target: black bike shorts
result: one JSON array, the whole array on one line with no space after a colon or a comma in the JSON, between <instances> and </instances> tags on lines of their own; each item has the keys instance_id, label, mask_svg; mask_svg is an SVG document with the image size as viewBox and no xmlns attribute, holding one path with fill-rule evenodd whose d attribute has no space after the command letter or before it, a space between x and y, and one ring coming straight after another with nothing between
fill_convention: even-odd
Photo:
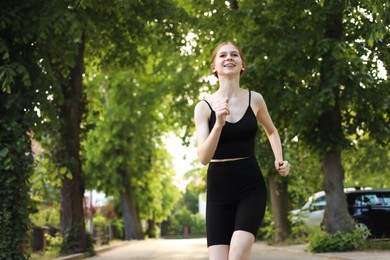
<instances>
[{"instance_id":1,"label":"black bike shorts","mask_svg":"<svg viewBox=\"0 0 390 260\"><path fill-rule=\"evenodd\" d=\"M207 246L218 245L229 245L233 232L237 230L242 230L252 233L255 237L265 214L267 191L263 176L255 158L249 158L224 162L210 162L207 172L207 191L206 214Z\"/></svg>"}]
</instances>

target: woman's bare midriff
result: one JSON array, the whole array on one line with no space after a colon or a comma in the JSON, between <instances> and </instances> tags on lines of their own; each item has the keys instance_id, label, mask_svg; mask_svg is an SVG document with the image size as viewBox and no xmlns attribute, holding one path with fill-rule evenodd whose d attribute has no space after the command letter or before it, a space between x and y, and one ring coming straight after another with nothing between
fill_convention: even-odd
<instances>
[{"instance_id":1,"label":"woman's bare midriff","mask_svg":"<svg viewBox=\"0 0 390 260\"><path fill-rule=\"evenodd\" d=\"M236 158L220 159L211 159L210 163L211 162L224 162L233 161L245 159L250 158L248 157L238 157L240 158Z\"/></svg>"}]
</instances>

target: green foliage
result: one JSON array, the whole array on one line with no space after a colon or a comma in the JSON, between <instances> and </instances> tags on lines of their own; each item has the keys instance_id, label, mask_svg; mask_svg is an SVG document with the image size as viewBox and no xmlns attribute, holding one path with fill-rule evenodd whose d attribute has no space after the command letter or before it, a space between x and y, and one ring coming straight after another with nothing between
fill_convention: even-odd
<instances>
[{"instance_id":1,"label":"green foliage","mask_svg":"<svg viewBox=\"0 0 390 260\"><path fill-rule=\"evenodd\" d=\"M169 215L171 215L175 205L180 200L181 196L179 189L174 183L174 175L173 166L171 160L171 155L163 148L156 147L153 152L150 168L150 170L146 172L142 178L138 180L138 184L135 188L136 193L138 196L137 203L141 216L146 219L152 219L156 222L161 222L167 219Z\"/></svg>"},{"instance_id":2,"label":"green foliage","mask_svg":"<svg viewBox=\"0 0 390 260\"><path fill-rule=\"evenodd\" d=\"M182 227L176 218L175 215L171 215L167 220L162 223L162 235L169 236L175 236L183 233Z\"/></svg>"},{"instance_id":3,"label":"green foliage","mask_svg":"<svg viewBox=\"0 0 390 260\"><path fill-rule=\"evenodd\" d=\"M169 124L167 107L170 100L160 93L169 91L164 75L159 75L158 65L152 60L146 64L148 72L142 71L118 71L95 77L90 77L86 85L86 92L89 97L88 110L89 112L86 119L86 126L89 130L86 135L84 146L85 169L88 180L87 187L104 191L107 195L118 196L120 189L125 186L131 186L136 198L137 208L141 217L161 222L169 216L175 204L180 198L179 190L174 184L174 174L171 157L164 147L162 140L162 134L174 128ZM118 171L124 172L128 181L124 182ZM152 87L157 85L158 92Z\"/></svg>"},{"instance_id":4,"label":"green foliage","mask_svg":"<svg viewBox=\"0 0 390 260\"><path fill-rule=\"evenodd\" d=\"M46 250L50 255L54 254L55 255L59 255L63 243L63 239L59 233L56 233L55 237L48 234L45 234L45 238L47 242L47 246Z\"/></svg>"},{"instance_id":5,"label":"green foliage","mask_svg":"<svg viewBox=\"0 0 390 260\"><path fill-rule=\"evenodd\" d=\"M71 227L65 230L63 236L63 240L61 246L60 252L66 254L69 252L73 252L78 249L78 244L76 238L77 236L78 238L78 227L76 226L71 226Z\"/></svg>"},{"instance_id":6,"label":"green foliage","mask_svg":"<svg viewBox=\"0 0 390 260\"><path fill-rule=\"evenodd\" d=\"M122 239L124 238L124 234L123 233L124 227L123 220L118 218L114 218L110 223L112 229L113 237L113 238Z\"/></svg>"},{"instance_id":7,"label":"green foliage","mask_svg":"<svg viewBox=\"0 0 390 260\"><path fill-rule=\"evenodd\" d=\"M95 230L99 232L104 232L106 225L108 224L107 221L103 215L102 215L100 210L98 210L95 214L93 218L93 225Z\"/></svg>"},{"instance_id":8,"label":"green foliage","mask_svg":"<svg viewBox=\"0 0 390 260\"><path fill-rule=\"evenodd\" d=\"M86 235L86 249L84 253L85 256L88 257L95 256L96 254L95 248L94 248L93 244L94 242L92 234L91 234L87 232Z\"/></svg>"},{"instance_id":9,"label":"green foliage","mask_svg":"<svg viewBox=\"0 0 390 260\"><path fill-rule=\"evenodd\" d=\"M190 234L193 235L197 236L203 235L203 237L206 233L206 222L205 217L198 213L191 215L190 230Z\"/></svg>"},{"instance_id":10,"label":"green foliage","mask_svg":"<svg viewBox=\"0 0 390 260\"><path fill-rule=\"evenodd\" d=\"M5 259L24 259L27 249L28 241L27 232L30 224L28 217L31 205L29 197L29 184L28 180L32 172L32 157L29 138L26 133L27 123L23 122L25 117L25 113L22 108L24 102L17 102L17 96L21 94L7 94L0 91L0 173L0 196L1 200L0 207L0 238L0 258Z\"/></svg>"},{"instance_id":11,"label":"green foliage","mask_svg":"<svg viewBox=\"0 0 390 260\"><path fill-rule=\"evenodd\" d=\"M257 238L260 239L269 240L267 241L274 240L275 232L275 226L274 224L272 214L269 206L268 204L267 209L259 230L257 234Z\"/></svg>"},{"instance_id":12,"label":"green foliage","mask_svg":"<svg viewBox=\"0 0 390 260\"><path fill-rule=\"evenodd\" d=\"M38 71L42 70L39 66L35 55L36 50L33 44L36 39L36 28L31 27L33 23L29 18L37 16L29 3L3 2L0 11L0 54L1 58L0 75L0 169L0 196L1 200L0 207L0 259L26 259L28 252L28 240L27 233L30 225L28 217L31 205L29 195L29 179L32 173L32 165L33 161L30 138L32 125L37 122L38 117L34 109L33 88L38 82L43 83L45 77Z\"/></svg>"},{"instance_id":13,"label":"green foliage","mask_svg":"<svg viewBox=\"0 0 390 260\"><path fill-rule=\"evenodd\" d=\"M46 251L44 252L40 252L37 254L33 254L32 257L33 260L35 259L38 260L44 259L46 260L58 258L62 253L63 255L64 242L64 238L58 233L56 233L54 237L48 234L45 234L45 238L47 243L46 246ZM93 247L93 239L92 237L88 232L87 237L87 243L88 247L86 251L84 252L84 256L88 257L92 256L96 254Z\"/></svg>"},{"instance_id":14,"label":"green foliage","mask_svg":"<svg viewBox=\"0 0 390 260\"><path fill-rule=\"evenodd\" d=\"M154 225L153 229L149 229L146 231L149 231L145 233L145 237L148 238L153 238L158 239L160 236L160 232L161 232L159 227L158 225Z\"/></svg>"},{"instance_id":15,"label":"green foliage","mask_svg":"<svg viewBox=\"0 0 390 260\"><path fill-rule=\"evenodd\" d=\"M0 259L24 259L28 251L27 248L28 242L27 232L30 224L28 217L30 211L29 188L28 179L32 172L32 158L29 147L30 143L27 136L16 122L12 115L16 115L18 112L9 113L5 107L10 102L4 102L0 101L0 136L0 145L2 152L0 159L0 196L1 200L0 207ZM2 98L3 93L0 93L0 100L4 100Z\"/></svg>"},{"instance_id":16,"label":"green foliage","mask_svg":"<svg viewBox=\"0 0 390 260\"><path fill-rule=\"evenodd\" d=\"M182 227L189 226L190 226L191 222L191 215L192 215L190 211L185 207L182 208L175 212L176 217L179 223Z\"/></svg>"},{"instance_id":17,"label":"green foliage","mask_svg":"<svg viewBox=\"0 0 390 260\"><path fill-rule=\"evenodd\" d=\"M2 201L1 216L4 211L10 217L0 216L2 229L5 233L1 234L2 242L11 244L2 244L0 251L4 254L0 258L5 258L7 254L13 259L21 259L25 257L24 242L28 225L29 201L30 193L29 182L32 171L32 155L30 139L35 134L41 136L42 125L47 122L42 116L53 114L50 95L56 92L58 84L56 84L49 62L50 58L55 59L56 55L47 55L47 50L56 50L61 53L61 57L69 57L64 44L57 44L55 37L47 36L54 31L53 26L57 27L56 34L61 36L61 43L67 38L66 32L72 32L65 26L59 31L58 26L64 25L65 20L70 18L61 6L67 10L70 5L62 1L12 1L2 3L0 18L0 52L2 59L0 70L0 83L1 87L0 96L1 126L0 130L1 164L1 174L7 181L1 180L0 190L6 192L6 197L1 194L1 198L9 198ZM64 68L70 64L59 62ZM17 162L18 166L13 162Z\"/></svg>"},{"instance_id":18,"label":"green foliage","mask_svg":"<svg viewBox=\"0 0 390 260\"><path fill-rule=\"evenodd\" d=\"M292 224L290 237L288 238L289 242L293 243L294 244L301 244L309 242L309 240L313 235L318 233L321 232L321 227L318 225L307 225L302 219L298 219ZM290 213L289 218L293 217Z\"/></svg>"},{"instance_id":19,"label":"green foliage","mask_svg":"<svg viewBox=\"0 0 390 260\"><path fill-rule=\"evenodd\" d=\"M338 231L333 235L323 231L319 232L315 234L310 238L310 242L308 248L310 252L318 253L329 252L336 252L349 251L361 248L364 243L363 236L363 231L359 229L355 229L354 231L349 233Z\"/></svg>"},{"instance_id":20,"label":"green foliage","mask_svg":"<svg viewBox=\"0 0 390 260\"><path fill-rule=\"evenodd\" d=\"M181 200L181 205L182 205L188 209L191 213L196 214L198 211L199 213L199 204L198 206L199 200L199 192L197 188L195 187L194 183L191 183L187 184L185 191Z\"/></svg>"},{"instance_id":21,"label":"green foliage","mask_svg":"<svg viewBox=\"0 0 390 260\"><path fill-rule=\"evenodd\" d=\"M30 215L31 222L35 225L38 226L44 226L49 225L53 227L59 228L60 224L60 211L58 205L54 207L52 206L47 206L41 205L36 212Z\"/></svg>"},{"instance_id":22,"label":"green foliage","mask_svg":"<svg viewBox=\"0 0 390 260\"><path fill-rule=\"evenodd\" d=\"M69 254L69 252L78 252L80 249L78 241L80 240L79 234L80 234L79 230L79 226L75 224L69 228L65 230L62 238L63 238L60 250L61 255L62 254ZM86 245L85 252L94 255L93 240L91 235L87 233L86 236ZM81 223L78 225L83 225L85 223Z\"/></svg>"},{"instance_id":23,"label":"green foliage","mask_svg":"<svg viewBox=\"0 0 390 260\"><path fill-rule=\"evenodd\" d=\"M390 187L390 153L388 148L380 146L371 139L361 138L353 144L350 149L346 150L342 155L343 163L345 171L345 187L360 186L368 186L374 188L384 189ZM369 174L370 178L366 178Z\"/></svg>"},{"instance_id":24,"label":"green foliage","mask_svg":"<svg viewBox=\"0 0 390 260\"><path fill-rule=\"evenodd\" d=\"M193 214L187 208L182 208L175 211L173 215L170 216L167 222L164 222L164 225L167 225L166 230L167 228L166 235L170 236L174 236L181 237L184 235L184 229L188 227L189 234L187 235L197 237L206 235L206 227L205 218L201 214L197 213Z\"/></svg>"},{"instance_id":25,"label":"green foliage","mask_svg":"<svg viewBox=\"0 0 390 260\"><path fill-rule=\"evenodd\" d=\"M299 140L297 141L292 141L288 146L286 152L287 157L289 161L294 168L293 174L289 175L289 179L288 192L289 192L291 209L295 209L300 208L306 203L308 198L318 191L323 190L322 185L323 176L321 166L319 155L308 150Z\"/></svg>"},{"instance_id":26,"label":"green foliage","mask_svg":"<svg viewBox=\"0 0 390 260\"><path fill-rule=\"evenodd\" d=\"M53 205L58 205L60 200L61 177L69 175L69 171L64 171L56 166L48 153L44 151L38 151L42 149L36 141L32 141L35 147L34 170L33 174L30 178L31 188L31 198L36 201Z\"/></svg>"},{"instance_id":27,"label":"green foliage","mask_svg":"<svg viewBox=\"0 0 390 260\"><path fill-rule=\"evenodd\" d=\"M298 244L299 243L303 243L307 242L308 236L308 229L307 227L302 220L297 220L291 227L291 234L290 236L293 241Z\"/></svg>"}]
</instances>

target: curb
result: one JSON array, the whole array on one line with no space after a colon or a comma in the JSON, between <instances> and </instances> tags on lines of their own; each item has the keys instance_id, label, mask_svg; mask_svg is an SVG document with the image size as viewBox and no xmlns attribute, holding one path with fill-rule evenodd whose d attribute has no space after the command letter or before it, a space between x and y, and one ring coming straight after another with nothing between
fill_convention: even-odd
<instances>
[{"instance_id":1,"label":"curb","mask_svg":"<svg viewBox=\"0 0 390 260\"><path fill-rule=\"evenodd\" d=\"M100 247L96 249L95 250L96 255L103 253L116 248L122 246L131 242L132 241L124 241L122 242L116 243L113 245L107 245ZM74 254L54 259L57 260L79 260L86 259L94 256L86 256L82 253L76 253L78 254Z\"/></svg>"},{"instance_id":2,"label":"curb","mask_svg":"<svg viewBox=\"0 0 390 260\"><path fill-rule=\"evenodd\" d=\"M341 257L333 253L314 253L307 251L306 252L307 245L305 244L301 245L293 246L283 246L279 247L275 246L268 246L275 250L283 251L296 254L301 254L317 256L327 258L325 259L343 260L347 260L345 259L352 260L352 258L347 258Z\"/></svg>"},{"instance_id":3,"label":"curb","mask_svg":"<svg viewBox=\"0 0 390 260\"><path fill-rule=\"evenodd\" d=\"M54 259L57 260L80 260L84 259L84 255L83 253L80 253L76 254L65 256L58 258Z\"/></svg>"},{"instance_id":4,"label":"curb","mask_svg":"<svg viewBox=\"0 0 390 260\"><path fill-rule=\"evenodd\" d=\"M344 260L364 260L368 259L379 260L390 259L390 251L388 250L363 251L354 251L336 252L318 253L314 253L306 251L307 245L303 244L304 245L290 246L283 246L279 247L275 246L267 246L275 250L285 251L287 252L299 254L308 254L317 256L322 257L325 259ZM372 256L368 254L373 253Z\"/></svg>"}]
</instances>

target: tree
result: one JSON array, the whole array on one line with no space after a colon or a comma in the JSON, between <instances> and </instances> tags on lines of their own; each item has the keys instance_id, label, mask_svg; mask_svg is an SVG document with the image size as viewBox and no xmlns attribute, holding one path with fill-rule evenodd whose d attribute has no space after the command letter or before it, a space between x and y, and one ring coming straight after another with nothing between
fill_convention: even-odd
<instances>
[{"instance_id":1,"label":"tree","mask_svg":"<svg viewBox=\"0 0 390 260\"><path fill-rule=\"evenodd\" d=\"M174 175L173 166L171 160L171 156L167 151L163 144L159 143L157 147L155 147L151 161L151 169L138 182L138 184L135 190L137 201L137 206L140 211L140 215L142 219L146 219L148 223L146 233L148 237L158 237L159 233L157 226L157 224L167 220L172 213L174 207L181 197L180 191L174 182Z\"/></svg>"},{"instance_id":2,"label":"tree","mask_svg":"<svg viewBox=\"0 0 390 260\"><path fill-rule=\"evenodd\" d=\"M97 101L96 108L90 106L91 115L98 114L97 118L91 117L88 123L96 125L88 133L85 147L86 155L86 170L91 179L96 181L96 185L92 183L88 185L104 191L107 195L118 195L121 201L125 230L125 239L142 239L143 235L139 213L136 203L134 190L136 181L150 168L152 136L147 134L155 130L148 127L149 121L141 118L151 119L150 113L154 113L153 106L145 100L155 101L137 89L137 80L132 81L128 80L130 73L115 73L107 81L103 78L101 85L91 84L91 90L97 93L97 99L93 101L91 91L89 95L91 105ZM143 106L148 106L150 110L139 110ZM97 110L99 105L102 106L102 111ZM94 82L100 82L96 78Z\"/></svg>"},{"instance_id":3,"label":"tree","mask_svg":"<svg viewBox=\"0 0 390 260\"><path fill-rule=\"evenodd\" d=\"M252 33L258 36L248 40L244 47L255 52L251 60L257 66L248 72L249 77L268 88L264 90L265 96L277 102L268 102L271 111L275 111L277 123L281 115L289 115L290 119L282 126L289 126L289 132L309 147L321 157L324 174L324 188L327 193L327 207L325 217L325 230L333 234L336 230L350 231L354 226L348 214L343 196L343 185L344 175L341 163L341 150L348 148L349 142L347 138L354 135L361 129L374 137L382 133L382 143L388 142L388 136L383 131L388 120L388 104L387 100L388 92L387 83L378 77L378 64L375 58L366 60L364 56L379 57L380 48L370 48L366 36L371 34L373 25L368 21L370 12L376 18L376 12L383 13L382 5L377 12L372 6L364 11L358 9L365 5L346 3L340 1L298 2L275 1L269 5L258 5L258 9L250 11L255 15L256 28ZM376 110L371 111L370 117L366 117L368 106L375 106ZM377 39L378 43L385 39L387 32Z\"/></svg>"},{"instance_id":4,"label":"tree","mask_svg":"<svg viewBox=\"0 0 390 260\"><path fill-rule=\"evenodd\" d=\"M166 115L169 99L160 93L168 92L169 81L164 83L164 74L155 73L154 63L155 59L151 59L153 67L146 66L145 70L117 72L95 78L88 84L87 93L89 97L89 114L86 122L89 129L85 145L86 170L90 179L89 186L103 191L107 194L121 197L122 209L125 226L125 239L143 239L140 219L141 215L153 221L162 221L169 213L175 201L175 193L172 187L172 174L169 170L168 158L162 150L161 141L162 134L170 129L170 120L165 119L170 115ZM160 91L156 92L153 86L159 86ZM169 191L164 191L163 188L171 187Z\"/></svg>"},{"instance_id":5,"label":"tree","mask_svg":"<svg viewBox=\"0 0 390 260\"><path fill-rule=\"evenodd\" d=\"M88 244L85 228L83 206L84 182L80 158L80 124L82 116L82 76L84 69L85 35L84 33L85 21L83 17L84 9L78 1L67 3L59 1L41 4L39 11L50 23L39 28L41 37L38 43L42 57L42 62L45 66L46 71L53 79L54 83L45 94L47 99L53 101L48 105L39 107L43 116L43 120L47 128L35 131L36 139L41 140L45 150L50 151L49 157L65 174L61 174L60 220L60 227L61 233L64 238L61 249L61 253L73 253L87 251L92 245ZM45 141L50 138L50 142Z\"/></svg>"},{"instance_id":6,"label":"tree","mask_svg":"<svg viewBox=\"0 0 390 260\"><path fill-rule=\"evenodd\" d=\"M1 207L0 211L1 227L1 258L24 259L27 253L27 246L28 242L26 236L29 225L28 215L30 211L29 189L29 178L32 172L33 160L33 153L31 147L31 138L35 131L43 126L38 107L48 105L48 101L45 92L53 82L52 78L47 72L48 67L42 61L45 56L42 52L39 45L44 37L40 29L49 27L53 25L49 19L39 15L43 4L39 1L13 1L1 3L0 51L2 58L0 73L1 90L0 94L1 118L0 140L1 144L0 155L1 167Z\"/></svg>"},{"instance_id":7,"label":"tree","mask_svg":"<svg viewBox=\"0 0 390 260\"><path fill-rule=\"evenodd\" d=\"M85 234L82 211L82 202L84 187L84 180L80 157L81 124L84 100L83 91L83 79L85 61L91 66L110 68L124 65L128 66L142 64L144 58L139 44L147 40L149 33L158 26L152 25L160 18L162 13L154 12L154 10L163 11L170 7L169 2L161 1L157 3L153 2L116 1L109 5L103 1L93 3L77 1L71 4L61 3L60 7L64 7L62 24L71 24L70 28L74 30L76 34L66 33L68 41L67 47L73 51L73 56L69 60L71 70L63 72L61 65L62 59L50 59L49 62L58 78L61 89L57 105L60 124L56 128L59 134L57 141L56 160L59 165L67 168L72 177L63 176L61 223L63 234L67 233L64 245L68 245L64 252L73 252L83 250L85 246ZM128 203L132 198L131 191L126 186L124 191L121 195L123 199L123 206L130 210L123 213L134 212L128 217L136 218L135 209ZM118 169L124 183L127 183L126 169ZM59 48L49 48L49 52L59 52ZM139 225L133 227L140 233ZM60 25L57 31L64 33ZM170 27L165 30L170 32ZM112 22L106 22L111 18ZM149 34L153 37L157 34Z\"/></svg>"}]
</instances>

